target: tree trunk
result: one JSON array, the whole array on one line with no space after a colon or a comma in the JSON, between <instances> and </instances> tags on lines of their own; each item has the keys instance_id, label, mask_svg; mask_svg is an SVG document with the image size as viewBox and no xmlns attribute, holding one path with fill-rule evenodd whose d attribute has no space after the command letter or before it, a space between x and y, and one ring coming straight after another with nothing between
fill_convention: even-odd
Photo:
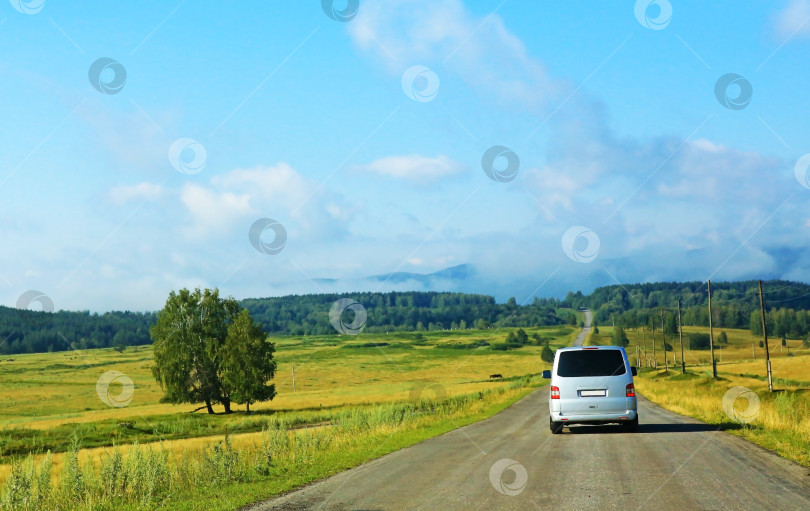
<instances>
[{"instance_id":1,"label":"tree trunk","mask_svg":"<svg viewBox=\"0 0 810 511\"><path fill-rule=\"evenodd\" d=\"M249 414L250 413L250 409L249 408L250 402L248 402L250 401L246 402L246 414Z\"/></svg>"},{"instance_id":2,"label":"tree trunk","mask_svg":"<svg viewBox=\"0 0 810 511\"><path fill-rule=\"evenodd\" d=\"M222 401L225 411L226 415L232 413L231 408L231 403L229 398L224 398Z\"/></svg>"},{"instance_id":3,"label":"tree trunk","mask_svg":"<svg viewBox=\"0 0 810 511\"><path fill-rule=\"evenodd\" d=\"M205 402L207 410L209 414L213 414L215 413L212 407L210 400L206 399Z\"/></svg>"}]
</instances>

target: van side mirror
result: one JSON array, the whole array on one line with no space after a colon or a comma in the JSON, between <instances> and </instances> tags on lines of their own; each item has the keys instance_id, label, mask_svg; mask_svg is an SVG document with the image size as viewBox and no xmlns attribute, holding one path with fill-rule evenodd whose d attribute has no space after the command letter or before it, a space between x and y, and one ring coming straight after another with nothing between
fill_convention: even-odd
<instances>
[{"instance_id":1,"label":"van side mirror","mask_svg":"<svg viewBox=\"0 0 810 511\"><path fill-rule=\"evenodd\" d=\"M637 376L637 368L635 366L631 366L631 372L632 376Z\"/></svg>"},{"instance_id":2,"label":"van side mirror","mask_svg":"<svg viewBox=\"0 0 810 511\"><path fill-rule=\"evenodd\" d=\"M550 379L551 377L551 371L549 370L543 370L542 373L542 378L546 379Z\"/></svg>"}]
</instances>

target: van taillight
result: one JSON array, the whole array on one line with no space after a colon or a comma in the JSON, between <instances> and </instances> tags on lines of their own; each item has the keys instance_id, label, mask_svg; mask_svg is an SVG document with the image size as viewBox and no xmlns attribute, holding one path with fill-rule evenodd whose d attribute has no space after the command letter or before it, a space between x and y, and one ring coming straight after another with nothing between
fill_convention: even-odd
<instances>
[{"instance_id":1,"label":"van taillight","mask_svg":"<svg viewBox=\"0 0 810 511\"><path fill-rule=\"evenodd\" d=\"M560 399L560 392L559 387L555 386L551 386L551 399Z\"/></svg>"},{"instance_id":2,"label":"van taillight","mask_svg":"<svg viewBox=\"0 0 810 511\"><path fill-rule=\"evenodd\" d=\"M634 385L635 384L631 383L626 385L626 397L635 397L635 390Z\"/></svg>"}]
</instances>

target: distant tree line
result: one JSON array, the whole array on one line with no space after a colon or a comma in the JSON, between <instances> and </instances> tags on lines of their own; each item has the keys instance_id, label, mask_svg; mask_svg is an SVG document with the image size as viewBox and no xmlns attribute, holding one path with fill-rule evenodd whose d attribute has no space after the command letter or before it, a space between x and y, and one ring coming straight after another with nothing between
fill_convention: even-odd
<instances>
[{"instance_id":1,"label":"distant tree line","mask_svg":"<svg viewBox=\"0 0 810 511\"><path fill-rule=\"evenodd\" d=\"M558 316L559 300L535 298L531 304L519 305L514 298L500 304L491 296L473 294L438 292L392 292L386 293L317 294L242 300L241 305L248 309L255 320L261 323L266 331L295 335L318 335L335 333L328 316L332 303L344 296L349 296L364 306L368 315L364 332L378 333L392 331L433 331L438 330L501 327L528 327L564 324L576 321L573 314Z\"/></svg>"},{"instance_id":2,"label":"distant tree line","mask_svg":"<svg viewBox=\"0 0 810 511\"><path fill-rule=\"evenodd\" d=\"M654 327L658 331L661 327L661 311L664 310L664 329L667 334L677 334L677 299L682 301L682 324L694 326L709 326L707 285L702 282L682 283L661 283L605 286L595 289L591 295L570 292L562 302L562 307L587 307L593 311L595 320L604 325L616 324L625 328ZM764 294L766 309L766 319L769 337L807 338L810 332L810 284L778 280L765 283ZM736 282L712 282L712 322L714 327L748 329L757 336L762 334L762 324L757 280ZM696 340L696 346L703 342Z\"/></svg>"},{"instance_id":3,"label":"distant tree line","mask_svg":"<svg viewBox=\"0 0 810 511\"><path fill-rule=\"evenodd\" d=\"M110 347L124 347L151 343L149 329L156 319L155 313L123 312L109 312L101 314L85 312L60 311L52 313L24 310L0 306L0 354L10 354L61 351Z\"/></svg>"},{"instance_id":4,"label":"distant tree line","mask_svg":"<svg viewBox=\"0 0 810 511\"><path fill-rule=\"evenodd\" d=\"M303 295L242 300L238 306L245 308L266 333L280 335L319 335L336 333L329 320L329 310L337 299L348 296L362 304L368 313L364 332L415 331L501 327L529 327L577 323L572 313L556 313L560 300L535 298L531 304L519 305L513 297L505 303L497 303L492 296L473 294L434 292L392 292ZM0 306L0 355L113 347L119 348L152 343L149 331L156 321L156 313L120 312L97 313L61 311L53 313L38 312Z\"/></svg>"}]
</instances>

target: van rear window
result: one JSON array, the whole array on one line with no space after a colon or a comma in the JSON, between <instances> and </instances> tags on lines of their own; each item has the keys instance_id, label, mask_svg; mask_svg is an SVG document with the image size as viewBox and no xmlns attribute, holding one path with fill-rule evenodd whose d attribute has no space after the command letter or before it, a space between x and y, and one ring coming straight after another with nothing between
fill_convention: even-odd
<instances>
[{"instance_id":1,"label":"van rear window","mask_svg":"<svg viewBox=\"0 0 810 511\"><path fill-rule=\"evenodd\" d=\"M568 351L560 353L559 361L557 371L558 376L565 377L580 377L621 375L626 373L626 370L623 357L619 350L578 350L576 351Z\"/></svg>"}]
</instances>

